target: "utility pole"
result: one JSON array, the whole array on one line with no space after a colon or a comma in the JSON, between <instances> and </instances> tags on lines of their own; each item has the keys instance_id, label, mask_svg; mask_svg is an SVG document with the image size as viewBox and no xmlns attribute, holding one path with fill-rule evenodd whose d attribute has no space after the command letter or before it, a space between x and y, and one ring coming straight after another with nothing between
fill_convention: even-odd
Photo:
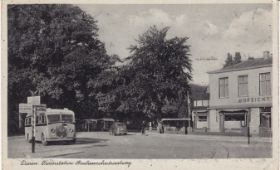
<instances>
[{"instance_id":1,"label":"utility pole","mask_svg":"<svg viewBox=\"0 0 280 170\"><path fill-rule=\"evenodd\" d=\"M248 144L250 144L250 128L248 123Z\"/></svg>"},{"instance_id":2,"label":"utility pole","mask_svg":"<svg viewBox=\"0 0 280 170\"><path fill-rule=\"evenodd\" d=\"M191 116L190 101L189 93L187 90L187 104L188 118L188 124L187 131L189 134L192 130L191 125Z\"/></svg>"},{"instance_id":3,"label":"utility pole","mask_svg":"<svg viewBox=\"0 0 280 170\"><path fill-rule=\"evenodd\" d=\"M31 132L29 132L28 133L28 139L29 141L31 137L31 147L32 153L35 153L36 129L36 119L37 113L46 112L46 105L40 103L40 96L29 96L31 97L27 97L27 103L20 103L19 106L19 114L27 114L30 118L31 116ZM30 135L29 133L30 133L32 134ZM26 131L25 133L27 133Z\"/></svg>"},{"instance_id":4,"label":"utility pole","mask_svg":"<svg viewBox=\"0 0 280 170\"><path fill-rule=\"evenodd\" d=\"M33 116L32 129L32 153L35 153L35 142L36 128L35 129L36 125L36 108L33 104L32 107Z\"/></svg>"},{"instance_id":5,"label":"utility pole","mask_svg":"<svg viewBox=\"0 0 280 170\"><path fill-rule=\"evenodd\" d=\"M249 111L247 115L248 129L247 135L248 139L248 144L250 144L250 114L251 110L249 108Z\"/></svg>"}]
</instances>

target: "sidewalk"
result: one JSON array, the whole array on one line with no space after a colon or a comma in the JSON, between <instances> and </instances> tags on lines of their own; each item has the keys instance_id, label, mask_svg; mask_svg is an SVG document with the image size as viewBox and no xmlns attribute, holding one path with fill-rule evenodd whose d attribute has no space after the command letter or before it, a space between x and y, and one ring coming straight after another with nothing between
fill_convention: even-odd
<instances>
[{"instance_id":1,"label":"sidewalk","mask_svg":"<svg viewBox=\"0 0 280 170\"><path fill-rule=\"evenodd\" d=\"M221 135L197 134L174 134L168 133L160 134L159 132L155 131L146 131L146 134L151 135L168 136L170 137L174 135L180 137L178 136L182 137L195 140L203 140L220 141L238 142L248 142L248 137L244 136L231 136ZM265 137L253 136L254 137L250 137L250 142L253 143L259 142L262 143L272 143L272 141L273 139L269 137Z\"/></svg>"}]
</instances>

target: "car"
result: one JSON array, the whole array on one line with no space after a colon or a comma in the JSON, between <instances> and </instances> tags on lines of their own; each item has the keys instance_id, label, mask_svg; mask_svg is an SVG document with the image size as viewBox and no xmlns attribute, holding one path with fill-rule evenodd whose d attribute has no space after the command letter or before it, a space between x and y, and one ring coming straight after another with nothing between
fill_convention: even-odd
<instances>
[{"instance_id":1,"label":"car","mask_svg":"<svg viewBox=\"0 0 280 170\"><path fill-rule=\"evenodd\" d=\"M123 122L115 122L111 125L110 130L110 134L115 136L118 135L126 135L127 133L127 127L125 123Z\"/></svg>"}]
</instances>

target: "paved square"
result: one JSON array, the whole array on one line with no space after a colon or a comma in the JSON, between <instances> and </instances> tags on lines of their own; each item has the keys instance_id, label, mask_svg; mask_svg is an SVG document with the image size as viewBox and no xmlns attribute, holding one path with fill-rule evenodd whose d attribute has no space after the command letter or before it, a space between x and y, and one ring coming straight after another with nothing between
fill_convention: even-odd
<instances>
[{"instance_id":1,"label":"paved square","mask_svg":"<svg viewBox=\"0 0 280 170\"><path fill-rule=\"evenodd\" d=\"M252 138L250 146L247 143L247 138L235 136L234 137L224 136L188 135L167 134L149 133L146 135L142 135L139 133L130 133L125 136L112 136L107 132L81 132L77 134L77 140L76 144L51 143L50 145L44 146L40 143L36 143L36 153L31 154L31 145L25 141L24 136L16 136L8 138L8 157L13 158L99 158L116 159L120 158L137 159L163 158L180 159L219 158L271 158L272 148L271 138Z\"/></svg>"}]
</instances>

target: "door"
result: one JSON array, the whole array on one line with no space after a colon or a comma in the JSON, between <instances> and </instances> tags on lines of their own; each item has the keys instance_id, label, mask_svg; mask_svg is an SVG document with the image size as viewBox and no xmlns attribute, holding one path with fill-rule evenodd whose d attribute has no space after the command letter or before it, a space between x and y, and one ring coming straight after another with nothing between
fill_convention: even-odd
<instances>
[{"instance_id":1,"label":"door","mask_svg":"<svg viewBox=\"0 0 280 170\"><path fill-rule=\"evenodd\" d=\"M220 113L220 121L219 119L220 125L220 132L224 133L224 114L222 113Z\"/></svg>"}]
</instances>

